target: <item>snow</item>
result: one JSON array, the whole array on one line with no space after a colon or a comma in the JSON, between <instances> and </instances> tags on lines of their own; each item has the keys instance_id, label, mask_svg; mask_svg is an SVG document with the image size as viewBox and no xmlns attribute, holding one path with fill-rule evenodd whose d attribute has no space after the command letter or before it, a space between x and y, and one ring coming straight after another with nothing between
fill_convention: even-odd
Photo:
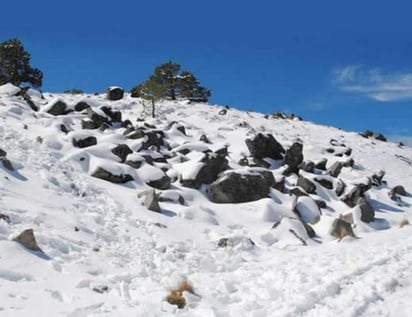
<instances>
[{"instance_id":1,"label":"snow","mask_svg":"<svg viewBox=\"0 0 412 317\"><path fill-rule=\"evenodd\" d=\"M0 214L8 215L9 221L0 218L0 316L192 316L409 316L412 287L412 226L398 227L405 218L412 223L412 195L401 197L401 201L393 201L388 194L395 185L403 185L408 193L412 192L412 149L361 137L355 133L295 120L265 119L262 114L229 109L226 115L217 115L221 107L175 101L163 102L159 118L145 121L165 133L170 149L139 151L142 140L128 140L123 135L123 129L111 128L103 132L96 130L81 130L80 121L87 115L75 113L55 117L42 113L51 101L60 99L70 106L83 99L96 111L107 102L104 95L82 97L63 94L44 94L44 100L33 91L29 93L42 110L34 113L23 99L13 95L16 87L0 86L0 148L7 152L7 158L16 170L10 171L0 165ZM384 185L372 187L366 194L375 210L375 221L366 224L360 221L360 207L350 208L343 203L333 190L326 189L316 183L316 194L299 198L296 207L305 222L310 223L318 236L310 240L300 219L292 210L294 197L272 189L269 198L238 204L216 204L209 201L205 184L198 190L182 187L178 178L193 179L205 164L200 162L206 149L216 150L228 145L228 161L233 170L246 175L261 169L240 167L238 160L249 153L244 140L259 132L270 133L286 148L298 139L302 141L304 160L328 159L328 166L345 159L326 152L332 138L352 149L355 167L343 168L338 178L321 175L336 184L340 178L347 184L346 193L375 173L385 169ZM148 189L146 182L164 175L160 168L169 168L167 174L174 177L170 189L161 191L161 213L150 212L141 204L138 194ZM328 233L335 218L352 213L356 238L346 236L339 242ZM138 170L124 164L111 151L117 144L127 144L134 152L126 159L144 161L146 156L158 159L167 154L168 162L143 163ZM166 301L167 294L184 278L193 285L195 295L184 291L187 306L180 310ZM113 103L113 107L133 122L142 114L142 106L138 100L126 94L124 98ZM130 174L134 178L133 185L113 184L91 176L99 166L115 174ZM44 255L27 250L12 239L23 231L32 228ZM86 148L74 148L72 139L95 135L99 144ZM166 129L173 120L186 128L186 136L176 129ZM274 163L271 170L278 181L284 169ZM314 199L323 199L328 206L319 212ZM286 178L286 187L293 188L297 175ZM320 175L300 171L301 175L312 180ZM60 124L66 124L72 131L67 134L60 131ZM212 144L198 142L204 133ZM190 150L186 155L178 153L179 148ZM219 246L219 241L227 241L226 246Z\"/></svg>"}]
</instances>

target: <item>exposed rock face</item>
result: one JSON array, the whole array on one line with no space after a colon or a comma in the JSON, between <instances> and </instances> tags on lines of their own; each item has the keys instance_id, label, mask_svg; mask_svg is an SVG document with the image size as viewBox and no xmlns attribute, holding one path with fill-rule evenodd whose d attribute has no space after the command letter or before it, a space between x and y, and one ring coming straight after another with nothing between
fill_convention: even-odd
<instances>
[{"instance_id":1,"label":"exposed rock face","mask_svg":"<svg viewBox=\"0 0 412 317\"><path fill-rule=\"evenodd\" d=\"M164 176L156 180L152 180L147 182L148 185L157 189L163 190L171 188L170 187L171 181L170 177L165 174L164 175Z\"/></svg>"},{"instance_id":2,"label":"exposed rock face","mask_svg":"<svg viewBox=\"0 0 412 317\"><path fill-rule=\"evenodd\" d=\"M97 138L93 136L90 136L83 139L79 139L73 138L72 143L73 141L73 146L81 148L83 148L95 145L97 144Z\"/></svg>"},{"instance_id":3,"label":"exposed rock face","mask_svg":"<svg viewBox=\"0 0 412 317\"><path fill-rule=\"evenodd\" d=\"M285 151L281 144L270 134L265 134L259 133L252 139L248 139L245 141L248 148L252 156L256 158L261 159L268 157L277 160L282 160L284 155Z\"/></svg>"},{"instance_id":4,"label":"exposed rock face","mask_svg":"<svg viewBox=\"0 0 412 317\"><path fill-rule=\"evenodd\" d=\"M116 175L108 171L103 168L99 167L92 175L94 177L98 178L114 183L122 184L127 182L133 180L132 176L128 174L124 174Z\"/></svg>"},{"instance_id":5,"label":"exposed rock face","mask_svg":"<svg viewBox=\"0 0 412 317\"><path fill-rule=\"evenodd\" d=\"M217 180L219 174L224 171L229 167L227 159L222 155L218 155L214 153L206 153L204 157L201 161L204 165L194 179L181 179L180 181L183 186L191 188L199 188L203 184L209 184Z\"/></svg>"},{"instance_id":6,"label":"exposed rock face","mask_svg":"<svg viewBox=\"0 0 412 317\"><path fill-rule=\"evenodd\" d=\"M317 182L323 187L330 190L333 189L333 182L332 182L329 180L325 178L322 178L318 177L313 179Z\"/></svg>"},{"instance_id":7,"label":"exposed rock face","mask_svg":"<svg viewBox=\"0 0 412 317\"><path fill-rule=\"evenodd\" d=\"M210 197L213 202L218 203L238 203L258 200L268 196L275 181L273 175L270 171L252 169L247 173L243 173L234 171L227 173L219 178L219 179L210 185Z\"/></svg>"},{"instance_id":8,"label":"exposed rock face","mask_svg":"<svg viewBox=\"0 0 412 317\"><path fill-rule=\"evenodd\" d=\"M133 152L127 144L120 144L111 150L112 153L120 158L122 163L126 161L128 155L132 153Z\"/></svg>"},{"instance_id":9,"label":"exposed rock face","mask_svg":"<svg viewBox=\"0 0 412 317\"><path fill-rule=\"evenodd\" d=\"M296 142L292 144L292 145L286 152L284 160L284 164L288 165L288 167L285 173L287 174L292 173L297 173L299 169L298 167L303 161L303 152L302 154L303 148L303 144Z\"/></svg>"},{"instance_id":10,"label":"exposed rock face","mask_svg":"<svg viewBox=\"0 0 412 317\"><path fill-rule=\"evenodd\" d=\"M298 167L298 169L300 169L304 171L309 173L313 173L315 168L315 163L311 161L306 161L308 162L302 162Z\"/></svg>"},{"instance_id":11,"label":"exposed rock face","mask_svg":"<svg viewBox=\"0 0 412 317\"><path fill-rule=\"evenodd\" d=\"M321 170L326 171L326 167L328 160L325 158L323 158L323 159L315 163L315 168Z\"/></svg>"},{"instance_id":12,"label":"exposed rock face","mask_svg":"<svg viewBox=\"0 0 412 317\"><path fill-rule=\"evenodd\" d=\"M32 250L33 251L38 251L43 252L41 248L39 247L34 235L33 229L29 229L25 230L16 237L13 240L19 243L28 249Z\"/></svg>"},{"instance_id":13,"label":"exposed rock face","mask_svg":"<svg viewBox=\"0 0 412 317\"><path fill-rule=\"evenodd\" d=\"M58 115L64 115L68 113L72 112L72 110L68 108L67 104L61 100L57 100L49 109L47 112L50 114L57 116Z\"/></svg>"},{"instance_id":14,"label":"exposed rock face","mask_svg":"<svg viewBox=\"0 0 412 317\"><path fill-rule=\"evenodd\" d=\"M354 187L350 192L341 199L345 204L352 208L356 205L360 197L364 197L365 192L371 188L371 184L369 183L367 184L359 184Z\"/></svg>"},{"instance_id":15,"label":"exposed rock face","mask_svg":"<svg viewBox=\"0 0 412 317\"><path fill-rule=\"evenodd\" d=\"M297 187L298 186L305 190L308 194L312 194L316 193L316 186L313 182L306 178L302 176L299 176L297 183Z\"/></svg>"},{"instance_id":16,"label":"exposed rock face","mask_svg":"<svg viewBox=\"0 0 412 317\"><path fill-rule=\"evenodd\" d=\"M404 187L400 185L398 185L391 189L390 193L389 191L389 196L392 197L395 195L406 196L407 194L407 193Z\"/></svg>"},{"instance_id":17,"label":"exposed rock face","mask_svg":"<svg viewBox=\"0 0 412 317\"><path fill-rule=\"evenodd\" d=\"M144 206L149 210L155 212L161 213L161 209L159 203L159 197L160 195L153 190L148 190L138 194L139 198L144 198L143 203Z\"/></svg>"},{"instance_id":18,"label":"exposed rock face","mask_svg":"<svg viewBox=\"0 0 412 317\"><path fill-rule=\"evenodd\" d=\"M357 203L361 211L361 221L368 223L374 221L375 212L370 202L363 197L359 198Z\"/></svg>"},{"instance_id":19,"label":"exposed rock face","mask_svg":"<svg viewBox=\"0 0 412 317\"><path fill-rule=\"evenodd\" d=\"M106 95L107 99L112 101L121 100L124 96L124 90L120 87L108 87Z\"/></svg>"},{"instance_id":20,"label":"exposed rock face","mask_svg":"<svg viewBox=\"0 0 412 317\"><path fill-rule=\"evenodd\" d=\"M332 176L333 177L338 177L341 171L343 166L341 162L337 161L328 169L327 174Z\"/></svg>"}]
</instances>

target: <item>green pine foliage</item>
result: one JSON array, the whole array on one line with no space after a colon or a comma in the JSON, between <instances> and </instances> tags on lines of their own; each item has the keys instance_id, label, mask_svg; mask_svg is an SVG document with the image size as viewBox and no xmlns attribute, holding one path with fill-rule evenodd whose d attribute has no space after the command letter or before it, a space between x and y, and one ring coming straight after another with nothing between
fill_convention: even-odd
<instances>
[{"instance_id":1,"label":"green pine foliage","mask_svg":"<svg viewBox=\"0 0 412 317\"><path fill-rule=\"evenodd\" d=\"M170 61L155 68L154 74L150 76L148 80L132 88L131 93L132 97L137 97L157 101L162 99L175 100L179 98L190 99L188 100L207 102L211 94L210 89L200 86L199 80L189 71L181 71L181 65Z\"/></svg>"},{"instance_id":2,"label":"green pine foliage","mask_svg":"<svg viewBox=\"0 0 412 317\"><path fill-rule=\"evenodd\" d=\"M0 85L7 83L11 83L17 86L26 83L33 87L37 88L42 86L43 73L39 69L30 67L30 62L31 56L24 48L21 42L16 37L0 43Z\"/></svg>"}]
</instances>

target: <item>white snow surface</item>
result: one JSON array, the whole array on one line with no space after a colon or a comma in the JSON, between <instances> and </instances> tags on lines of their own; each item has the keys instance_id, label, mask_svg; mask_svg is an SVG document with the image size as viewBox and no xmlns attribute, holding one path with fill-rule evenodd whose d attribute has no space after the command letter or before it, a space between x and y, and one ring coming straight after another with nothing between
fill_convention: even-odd
<instances>
[{"instance_id":1,"label":"white snow surface","mask_svg":"<svg viewBox=\"0 0 412 317\"><path fill-rule=\"evenodd\" d=\"M124 164L110 150L118 144L128 144L134 152L130 157L142 158L138 152L142 141L126 139L120 127L104 130L81 130L80 122L87 114L76 112L56 117L46 113L47 102L59 99L72 106L80 97L66 94L43 94L45 99L36 98L41 109L35 113L21 97L14 96L16 89L9 85L0 87L0 145L15 170L10 171L0 162L0 213L9 217L0 221L0 316L68 316L75 317L98 316L188 316L192 317L337 316L410 316L412 287L412 228L408 225L400 228L400 222L406 219L412 223L412 148L360 137L355 133L295 120L265 119L263 114L229 109L226 115L219 115L220 106L167 100L158 106L159 118L145 120L164 132L171 148L145 150L143 155L169 154L168 163L143 163L141 171ZM375 221L367 224L360 221L359 207L349 208L333 191L316 184L317 194L310 194L311 198L324 200L328 207L321 210L320 220L312 200L304 198L297 202L318 236L311 240L292 209L293 197L272 188L270 197L251 202L235 204L215 204L208 199L206 184L198 190L182 187L178 178L193 179L203 164L199 162L205 149L215 150L228 145L230 168L239 169L238 160L250 153L244 141L259 132L272 134L286 149L297 140L302 141L305 160L328 159L328 165L348 159L326 152L331 138L351 148L354 168L344 167L338 178L347 184L346 193L359 183L381 170L385 170L384 185L371 187L367 195L375 210ZM121 111L124 118L141 127L142 103L126 94L120 101L108 101L103 94L81 96L94 108L105 105ZM167 175L173 175L171 188L162 192L161 213L150 212L142 204L138 194L150 188L145 182L163 175L159 168L168 168ZM353 211L355 237L345 237L340 243L329 234L333 219ZM184 293L187 305L181 310L165 301L168 294L183 279L193 284L195 294ZM115 184L90 176L99 165L114 173L132 175L135 180L124 184ZM44 254L28 250L13 240L22 230L33 228L38 243ZM73 146L72 137L96 136L98 145L80 149ZM408 193L401 201L392 201L387 193L396 185L403 185ZM177 131L167 133L166 128L173 120L185 127L186 136ZM285 169L279 162L273 162L271 169L277 180ZM174 148L189 149L191 154L173 156ZM296 175L285 178L287 188L294 188ZM199 143L199 137L205 134L212 144ZM221 238L228 238L226 247L217 247ZM65 134L59 128L62 123L73 132ZM314 174L302 173L305 177L314 179ZM305 241L305 245L291 231Z\"/></svg>"}]
</instances>

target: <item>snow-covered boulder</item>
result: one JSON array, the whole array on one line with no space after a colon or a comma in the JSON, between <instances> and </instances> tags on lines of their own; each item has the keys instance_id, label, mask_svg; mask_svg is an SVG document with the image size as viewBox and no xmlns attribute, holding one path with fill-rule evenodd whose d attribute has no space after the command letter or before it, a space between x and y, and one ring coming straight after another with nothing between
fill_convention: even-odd
<instances>
[{"instance_id":1,"label":"snow-covered boulder","mask_svg":"<svg viewBox=\"0 0 412 317\"><path fill-rule=\"evenodd\" d=\"M301 196L297 198L296 203L296 204L294 208L294 211L298 214L300 218L304 223L315 224L320 220L321 213L318 206L314 200L311 197L307 196Z\"/></svg>"},{"instance_id":2,"label":"snow-covered boulder","mask_svg":"<svg viewBox=\"0 0 412 317\"><path fill-rule=\"evenodd\" d=\"M122 99L124 95L124 89L120 87L114 86L110 87L108 87L106 96L108 100L114 101Z\"/></svg>"}]
</instances>

